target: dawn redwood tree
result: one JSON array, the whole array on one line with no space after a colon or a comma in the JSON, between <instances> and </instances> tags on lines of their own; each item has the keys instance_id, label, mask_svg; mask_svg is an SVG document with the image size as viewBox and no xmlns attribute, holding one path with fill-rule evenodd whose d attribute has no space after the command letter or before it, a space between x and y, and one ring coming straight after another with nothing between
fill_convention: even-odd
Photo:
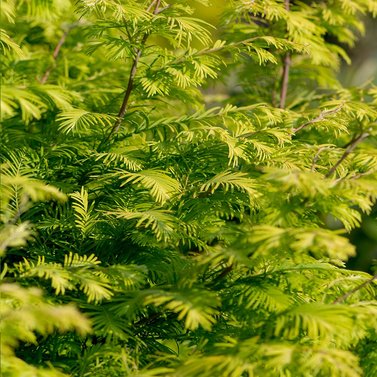
<instances>
[{"instance_id":1,"label":"dawn redwood tree","mask_svg":"<svg viewBox=\"0 0 377 377\"><path fill-rule=\"evenodd\" d=\"M204 377L285 376L352 377L377 375L377 276L346 269L344 263L355 252L345 235L360 224L361 214L370 212L377 196L377 88L368 83L360 88L342 88L336 76L341 60L349 61L344 47L354 45L363 29L362 17L366 13L377 14L376 0L227 0L214 42L212 25L195 17L193 0L2 0L1 61L1 213L0 252L2 256L1 289L1 372L5 377L28 376L147 376ZM341 229L332 230L329 224L339 222Z\"/></svg>"}]
</instances>

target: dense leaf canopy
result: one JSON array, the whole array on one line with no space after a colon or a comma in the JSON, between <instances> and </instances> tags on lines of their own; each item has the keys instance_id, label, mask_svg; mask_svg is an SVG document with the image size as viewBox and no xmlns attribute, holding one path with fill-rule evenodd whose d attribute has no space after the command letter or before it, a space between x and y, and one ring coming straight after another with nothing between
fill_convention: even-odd
<instances>
[{"instance_id":1,"label":"dense leaf canopy","mask_svg":"<svg viewBox=\"0 0 377 377\"><path fill-rule=\"evenodd\" d=\"M206 0L20 0L1 0L1 150L1 173L0 252L2 259L1 286L1 365L3 376L74 376L277 377L352 377L377 375L377 275L345 269L345 261L356 253L345 234L360 225L362 213L370 214L377 197L377 88L368 83L359 88L344 88L336 78L341 61L350 62L345 48L353 46L364 29L363 15L377 15L377 0L284 1L280 0L227 0L216 33L222 39L213 41L214 27L195 16L195 4L210 5ZM329 225L335 221L342 225L336 231Z\"/></svg>"}]
</instances>

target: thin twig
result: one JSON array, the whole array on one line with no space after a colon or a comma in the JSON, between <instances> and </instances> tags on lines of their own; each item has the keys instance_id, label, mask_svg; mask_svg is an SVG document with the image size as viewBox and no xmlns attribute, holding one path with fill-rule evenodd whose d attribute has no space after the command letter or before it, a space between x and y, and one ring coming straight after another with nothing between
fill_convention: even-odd
<instances>
[{"instance_id":1,"label":"thin twig","mask_svg":"<svg viewBox=\"0 0 377 377\"><path fill-rule=\"evenodd\" d=\"M320 113L317 117L304 123L298 127L294 129L293 130L294 133L296 133L300 131L310 125L321 121L325 119L328 115L331 115L337 113L342 109L343 105L342 103L341 105L333 109L329 110L325 110Z\"/></svg>"},{"instance_id":2,"label":"thin twig","mask_svg":"<svg viewBox=\"0 0 377 377\"><path fill-rule=\"evenodd\" d=\"M369 171L361 173L358 173L354 175L349 178L351 180L357 179L361 177L370 175L374 173L374 171L372 170Z\"/></svg>"},{"instance_id":3,"label":"thin twig","mask_svg":"<svg viewBox=\"0 0 377 377\"><path fill-rule=\"evenodd\" d=\"M73 23L75 24L70 25L64 33L58 42L54 50L52 56L55 63L59 55L61 49L66 40L67 37L70 31L77 26L78 23ZM43 76L43 77L39 80L42 85L46 83L55 64L53 64L48 67Z\"/></svg>"},{"instance_id":4,"label":"thin twig","mask_svg":"<svg viewBox=\"0 0 377 377\"><path fill-rule=\"evenodd\" d=\"M140 46L136 52L136 55L133 62L130 72L127 86L123 101L117 116L118 117L112 129L111 134L118 131L127 111L129 101L130 97L134 84L135 76L136 76L137 68L142 52L142 47L143 49L148 37L147 32L143 37Z\"/></svg>"},{"instance_id":5,"label":"thin twig","mask_svg":"<svg viewBox=\"0 0 377 377\"><path fill-rule=\"evenodd\" d=\"M166 6L157 10L156 14L155 12L156 15L161 13L168 9L173 5L170 4Z\"/></svg>"},{"instance_id":6,"label":"thin twig","mask_svg":"<svg viewBox=\"0 0 377 377\"><path fill-rule=\"evenodd\" d=\"M53 53L53 57L54 61L56 61L60 52L60 50L65 41L69 31L67 31L63 33L63 34L55 48ZM53 68L53 65L50 65L45 72L43 76L40 81L40 82L42 85L46 83Z\"/></svg>"},{"instance_id":7,"label":"thin twig","mask_svg":"<svg viewBox=\"0 0 377 377\"><path fill-rule=\"evenodd\" d=\"M289 70L291 62L291 58L289 53L287 53L284 58L283 68L283 72L281 90L279 106L281 108L285 108L287 94L288 90L289 74Z\"/></svg>"},{"instance_id":8,"label":"thin twig","mask_svg":"<svg viewBox=\"0 0 377 377\"><path fill-rule=\"evenodd\" d=\"M160 1L158 0L152 0L152 1L148 7L147 6L146 12L150 12L155 4L156 4L156 2L160 3ZM155 9L155 13L157 8L158 9L159 6L159 3Z\"/></svg>"},{"instance_id":9,"label":"thin twig","mask_svg":"<svg viewBox=\"0 0 377 377\"><path fill-rule=\"evenodd\" d=\"M285 108L286 100L288 89L289 75L289 71L291 63L291 57L289 52L285 55L283 63L283 70L282 81L279 107L281 108ZM290 9L290 0L285 0L285 8L288 12Z\"/></svg>"},{"instance_id":10,"label":"thin twig","mask_svg":"<svg viewBox=\"0 0 377 377\"><path fill-rule=\"evenodd\" d=\"M257 134L264 131L265 130L259 130L257 131L250 132L243 134L239 135L238 138L248 138L255 135L256 134Z\"/></svg>"},{"instance_id":11,"label":"thin twig","mask_svg":"<svg viewBox=\"0 0 377 377\"><path fill-rule=\"evenodd\" d=\"M318 160L320 155L324 150L331 149L331 147L329 146L322 146L324 147L320 147L316 153L312 161L311 170L312 171L314 171L316 166L316 164Z\"/></svg>"},{"instance_id":12,"label":"thin twig","mask_svg":"<svg viewBox=\"0 0 377 377\"><path fill-rule=\"evenodd\" d=\"M233 271L234 265L232 264L223 269L221 273L214 279L214 282L218 282L218 281L223 279Z\"/></svg>"},{"instance_id":13,"label":"thin twig","mask_svg":"<svg viewBox=\"0 0 377 377\"><path fill-rule=\"evenodd\" d=\"M150 34L147 31L143 36L138 49L136 50L134 59L131 68L127 85L122 104L119 111L117 115L117 119L114 124L110 132L107 136L100 144L99 148L103 145L107 143L113 134L118 132L122 122L127 112L128 108L129 100L133 89L139 61L143 51L145 45L148 38ZM154 7L153 15L159 14L159 8L161 0L153 0L151 4L148 6L147 11L149 11Z\"/></svg>"},{"instance_id":14,"label":"thin twig","mask_svg":"<svg viewBox=\"0 0 377 377\"><path fill-rule=\"evenodd\" d=\"M343 104L342 104L336 108L329 110L322 111L317 117L304 123L298 127L293 129L293 133L296 133L300 131L306 127L310 125L318 122L323 120L329 115L335 114L341 110L343 106ZM252 132L241 135L238 137L249 137L253 135L259 131L254 131L256 132Z\"/></svg>"},{"instance_id":15,"label":"thin twig","mask_svg":"<svg viewBox=\"0 0 377 377\"><path fill-rule=\"evenodd\" d=\"M263 37L257 36L258 37L253 37L242 40L237 42L233 42L228 44L219 46L220 47L207 48L197 51L191 54L187 51L181 56L170 62L170 64L179 64L186 61L191 58L196 57L200 57L200 56L212 54L217 52L240 46L250 44L248 43L253 42L260 39L263 39Z\"/></svg>"},{"instance_id":16,"label":"thin twig","mask_svg":"<svg viewBox=\"0 0 377 377\"><path fill-rule=\"evenodd\" d=\"M152 324L157 319L161 316L161 313L154 313L149 316L150 317L145 317L139 320L138 322L134 323L134 326L137 327L146 325L148 326Z\"/></svg>"},{"instance_id":17,"label":"thin twig","mask_svg":"<svg viewBox=\"0 0 377 377\"><path fill-rule=\"evenodd\" d=\"M364 132L366 133L362 133L358 136L353 138L346 149L343 154L340 158L332 167L327 173L325 176L327 178L331 177L331 176L336 170L343 161L349 156L359 143L360 143L366 138L369 136L369 133Z\"/></svg>"},{"instance_id":18,"label":"thin twig","mask_svg":"<svg viewBox=\"0 0 377 377\"><path fill-rule=\"evenodd\" d=\"M372 283L376 280L377 280L377 274L376 274L369 279L356 287L348 292L339 297L335 300L334 299L333 304L336 304L341 303L345 301L352 295L358 291Z\"/></svg>"}]
</instances>

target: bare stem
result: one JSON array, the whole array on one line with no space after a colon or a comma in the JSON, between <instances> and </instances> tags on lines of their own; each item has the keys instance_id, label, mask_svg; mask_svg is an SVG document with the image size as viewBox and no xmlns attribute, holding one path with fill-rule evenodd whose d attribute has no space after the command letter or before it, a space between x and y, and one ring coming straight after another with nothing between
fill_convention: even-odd
<instances>
[{"instance_id":1,"label":"bare stem","mask_svg":"<svg viewBox=\"0 0 377 377\"><path fill-rule=\"evenodd\" d=\"M152 0L152 1L146 10L146 12L150 12L155 4L156 4L156 2L160 3L160 1L158 0ZM159 3L155 9L155 14L156 12L156 8L158 11Z\"/></svg>"},{"instance_id":2,"label":"bare stem","mask_svg":"<svg viewBox=\"0 0 377 377\"><path fill-rule=\"evenodd\" d=\"M371 170L366 172L360 173L358 173L354 175L349 178L351 180L359 179L360 177L367 176L372 174L377 170Z\"/></svg>"},{"instance_id":3,"label":"bare stem","mask_svg":"<svg viewBox=\"0 0 377 377\"><path fill-rule=\"evenodd\" d=\"M287 94L288 90L289 76L289 71L291 62L291 58L289 53L288 52L284 58L282 82L281 89L279 107L281 108L285 108Z\"/></svg>"},{"instance_id":4,"label":"bare stem","mask_svg":"<svg viewBox=\"0 0 377 377\"><path fill-rule=\"evenodd\" d=\"M67 30L65 31L55 47L54 51L52 56L54 61L54 64L49 66L45 72L42 78L39 80L42 85L46 83L50 75L50 74L54 67L56 60L57 60L60 53L62 47L65 42L68 35L71 29L75 28L78 24L78 22L69 26Z\"/></svg>"},{"instance_id":5,"label":"bare stem","mask_svg":"<svg viewBox=\"0 0 377 377\"><path fill-rule=\"evenodd\" d=\"M186 61L191 58L196 57L200 57L200 56L212 54L221 51L226 51L226 50L240 46L250 44L248 43L253 42L262 38L263 37L257 37L247 38L247 39L236 42L234 42L224 45L218 47L208 48L203 49L195 52L194 53L190 53L187 51L181 56L170 62L170 64L179 64Z\"/></svg>"},{"instance_id":6,"label":"bare stem","mask_svg":"<svg viewBox=\"0 0 377 377\"><path fill-rule=\"evenodd\" d=\"M289 77L289 73L291 62L291 58L290 53L287 53L284 58L283 63L283 67L282 82L281 87L280 100L279 107L281 108L285 108L286 100L288 89ZM285 0L285 8L288 12L290 8L290 0Z\"/></svg>"},{"instance_id":7,"label":"bare stem","mask_svg":"<svg viewBox=\"0 0 377 377\"><path fill-rule=\"evenodd\" d=\"M323 146L325 147L320 147L314 157L312 161L311 171L314 171L316 166L316 164L319 158L321 153L325 150L330 149L330 147L328 146Z\"/></svg>"},{"instance_id":8,"label":"bare stem","mask_svg":"<svg viewBox=\"0 0 377 377\"><path fill-rule=\"evenodd\" d=\"M114 124L111 134L119 131L121 123L124 118L127 111L129 101L130 97L134 84L135 77L137 72L137 68L142 52L142 48L145 44L149 34L144 34L143 38L141 42L141 47L137 50L130 72L127 86L123 100L122 104L118 113L116 122Z\"/></svg>"},{"instance_id":9,"label":"bare stem","mask_svg":"<svg viewBox=\"0 0 377 377\"><path fill-rule=\"evenodd\" d=\"M294 129L293 130L294 133L296 133L300 131L310 125L321 121L325 119L328 115L331 115L337 113L342 109L343 105L343 104L333 109L329 110L322 111L317 117L304 123L298 127Z\"/></svg>"},{"instance_id":10,"label":"bare stem","mask_svg":"<svg viewBox=\"0 0 377 377\"><path fill-rule=\"evenodd\" d=\"M372 283L376 280L377 280L377 274L376 274L364 282L348 292L343 295L339 297L335 300L334 299L333 304L336 304L341 303L345 301L352 295L358 291Z\"/></svg>"},{"instance_id":11,"label":"bare stem","mask_svg":"<svg viewBox=\"0 0 377 377\"><path fill-rule=\"evenodd\" d=\"M331 177L331 176L336 170L343 161L349 156L359 143L360 143L366 138L369 136L369 133L362 133L358 136L353 138L340 158L328 172L325 176L327 178Z\"/></svg>"},{"instance_id":12,"label":"bare stem","mask_svg":"<svg viewBox=\"0 0 377 377\"><path fill-rule=\"evenodd\" d=\"M229 275L231 271L232 271L234 267L233 264L231 264L223 269L223 271L213 280L216 282L223 279L228 275Z\"/></svg>"},{"instance_id":13,"label":"bare stem","mask_svg":"<svg viewBox=\"0 0 377 377\"><path fill-rule=\"evenodd\" d=\"M126 89L123 100L121 106L117 115L117 119L114 124L110 132L105 139L100 145L107 143L113 134L118 132L122 122L127 112L130 98L133 89L139 61L143 51L144 47L149 36L149 33L145 33L142 38L140 43L140 47L136 50L134 60L133 60ZM162 0L153 0L151 4L148 6L147 11L149 11L154 7L153 15L159 14L159 7Z\"/></svg>"}]
</instances>

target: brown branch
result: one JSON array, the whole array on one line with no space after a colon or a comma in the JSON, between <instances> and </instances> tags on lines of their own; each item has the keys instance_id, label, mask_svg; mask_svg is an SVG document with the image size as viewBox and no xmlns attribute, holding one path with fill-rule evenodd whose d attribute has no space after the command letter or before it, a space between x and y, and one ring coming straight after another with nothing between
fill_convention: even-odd
<instances>
[{"instance_id":1,"label":"brown branch","mask_svg":"<svg viewBox=\"0 0 377 377\"><path fill-rule=\"evenodd\" d=\"M166 6L157 10L155 14L156 14L156 15L161 13L168 9L173 5L170 4Z\"/></svg>"},{"instance_id":2,"label":"brown branch","mask_svg":"<svg viewBox=\"0 0 377 377\"><path fill-rule=\"evenodd\" d=\"M54 64L49 66L45 72L43 76L39 81L42 85L46 83L50 75L50 74L54 67L60 53L62 47L65 42L69 32L79 24L79 21L68 26L67 30L65 31L55 47L52 55L54 62Z\"/></svg>"},{"instance_id":3,"label":"brown branch","mask_svg":"<svg viewBox=\"0 0 377 377\"><path fill-rule=\"evenodd\" d=\"M283 63L283 67L282 82L281 87L280 100L279 107L281 108L285 108L287 94L288 90L289 76L289 71L291 63L291 58L290 53L287 53L284 58ZM284 5L285 3L285 8L288 12L290 9L290 0L285 0Z\"/></svg>"},{"instance_id":4,"label":"brown branch","mask_svg":"<svg viewBox=\"0 0 377 377\"><path fill-rule=\"evenodd\" d=\"M279 107L281 108L285 108L287 94L288 90L289 76L289 70L291 63L291 58L289 53L288 52L284 58L283 69L282 81L280 98Z\"/></svg>"},{"instance_id":5,"label":"brown branch","mask_svg":"<svg viewBox=\"0 0 377 377\"><path fill-rule=\"evenodd\" d=\"M248 138L255 135L256 134L261 133L259 132L263 132L263 130L260 130L256 131L250 132L243 134L239 135L238 138Z\"/></svg>"},{"instance_id":6,"label":"brown branch","mask_svg":"<svg viewBox=\"0 0 377 377\"><path fill-rule=\"evenodd\" d=\"M322 111L317 117L304 123L298 127L294 129L293 130L294 133L296 133L300 131L310 125L321 121L325 119L328 115L331 115L337 113L342 109L343 105L342 103L341 105L333 109L329 110Z\"/></svg>"},{"instance_id":7,"label":"brown branch","mask_svg":"<svg viewBox=\"0 0 377 377\"><path fill-rule=\"evenodd\" d=\"M136 76L137 71L137 67L142 53L142 50L148 38L149 34L144 34L144 35L139 48L137 49L136 54L130 72L127 86L123 101L117 116L118 117L112 129L111 134L118 131L127 111L129 101L132 90L134 85L134 81Z\"/></svg>"},{"instance_id":8,"label":"brown branch","mask_svg":"<svg viewBox=\"0 0 377 377\"><path fill-rule=\"evenodd\" d=\"M348 292L339 297L335 300L334 299L333 304L336 304L341 303L345 301L352 295L358 291L372 283L376 280L377 280L377 274L376 274L364 282Z\"/></svg>"},{"instance_id":9,"label":"brown branch","mask_svg":"<svg viewBox=\"0 0 377 377\"><path fill-rule=\"evenodd\" d=\"M311 171L314 171L315 169L315 167L320 155L323 151L332 148L328 146L323 146L325 147L320 147L313 158L311 167Z\"/></svg>"},{"instance_id":10,"label":"brown branch","mask_svg":"<svg viewBox=\"0 0 377 377\"><path fill-rule=\"evenodd\" d=\"M69 32L69 30L67 31L65 31L59 41L54 50L53 55L52 55L55 62L56 62L57 59L60 52L61 48L64 43ZM54 66L55 65L50 65L45 72L43 76L40 81L40 85L41 83L42 85L46 83L52 70Z\"/></svg>"},{"instance_id":11,"label":"brown branch","mask_svg":"<svg viewBox=\"0 0 377 377\"><path fill-rule=\"evenodd\" d=\"M293 129L293 133L296 133L300 131L306 127L310 125L318 122L324 120L326 116L339 112L343 106L343 104L338 107L330 110L328 110L322 111L317 117L304 123L298 127ZM261 131L253 131L255 132L251 132L240 135L239 137L249 137Z\"/></svg>"},{"instance_id":12,"label":"brown branch","mask_svg":"<svg viewBox=\"0 0 377 377\"><path fill-rule=\"evenodd\" d=\"M349 178L351 180L357 179L361 177L370 175L374 173L376 171L371 170L371 171L364 172L362 173L358 173L354 175Z\"/></svg>"},{"instance_id":13,"label":"brown branch","mask_svg":"<svg viewBox=\"0 0 377 377\"><path fill-rule=\"evenodd\" d=\"M80 24L82 24L82 21L79 21L67 26L67 30L65 31L55 47L53 52L52 57L54 61L54 64L49 66L45 72L43 76L39 81L42 85L46 83L50 75L50 74L54 67L60 53L60 51L62 47L65 42L69 32Z\"/></svg>"},{"instance_id":14,"label":"brown branch","mask_svg":"<svg viewBox=\"0 0 377 377\"><path fill-rule=\"evenodd\" d=\"M149 317L145 317L139 320L138 322L134 323L135 328L136 327L143 326L149 326L159 318L159 317L163 314L159 312L151 314Z\"/></svg>"},{"instance_id":15,"label":"brown branch","mask_svg":"<svg viewBox=\"0 0 377 377\"><path fill-rule=\"evenodd\" d=\"M144 34L140 43L140 47L136 50L134 59L131 68L127 85L122 104L119 111L117 115L117 119L114 124L110 132L107 136L100 144L99 149L102 145L107 143L113 134L118 132L122 122L127 112L130 98L133 89L139 61L143 51L145 44L150 34L148 32ZM162 0L153 0L151 4L148 6L147 11L149 11L154 7L153 15L159 14L159 7Z\"/></svg>"},{"instance_id":16,"label":"brown branch","mask_svg":"<svg viewBox=\"0 0 377 377\"><path fill-rule=\"evenodd\" d=\"M214 279L214 282L216 282L223 279L233 271L234 265L232 264L224 268L222 272Z\"/></svg>"},{"instance_id":17,"label":"brown branch","mask_svg":"<svg viewBox=\"0 0 377 377\"><path fill-rule=\"evenodd\" d=\"M150 12L152 9L154 5L155 7L156 2L160 3L160 1L158 0L152 0L152 1L148 7L147 6L146 12ZM155 13L157 8L158 9L159 6L159 3L155 9Z\"/></svg>"},{"instance_id":18,"label":"brown branch","mask_svg":"<svg viewBox=\"0 0 377 377\"><path fill-rule=\"evenodd\" d=\"M198 57L214 53L231 48L237 47L239 46L246 45L249 43L260 39L264 37L256 37L248 38L242 41L234 42L222 46L211 48L206 48L190 54L186 50L185 54L170 62L170 64L178 64L183 62L189 59L194 57Z\"/></svg>"},{"instance_id":19,"label":"brown branch","mask_svg":"<svg viewBox=\"0 0 377 377\"><path fill-rule=\"evenodd\" d=\"M369 136L369 133L362 133L358 136L353 138L340 158L334 165L327 173L325 176L327 178L331 177L331 176L336 170L343 161L349 156L359 143L360 143L366 138Z\"/></svg>"}]
</instances>

